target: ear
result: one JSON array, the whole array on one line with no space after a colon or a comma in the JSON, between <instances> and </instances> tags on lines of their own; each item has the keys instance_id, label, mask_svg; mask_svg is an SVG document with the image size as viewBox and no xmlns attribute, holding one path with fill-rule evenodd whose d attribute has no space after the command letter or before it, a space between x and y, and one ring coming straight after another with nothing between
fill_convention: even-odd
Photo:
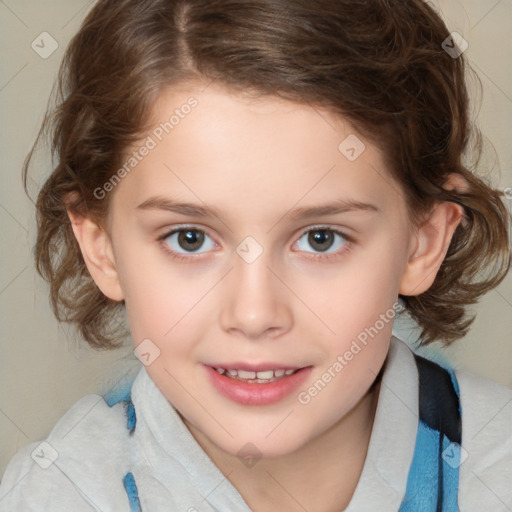
<instances>
[{"instance_id":1,"label":"ear","mask_svg":"<svg viewBox=\"0 0 512 512\"><path fill-rule=\"evenodd\" d=\"M98 287L107 297L115 301L122 301L124 298L124 294L120 284L119 276L117 270L111 241L108 233L91 219L88 217L77 216L68 210L67 212L71 222L73 231L81 250L85 262L90 274Z\"/></svg>"},{"instance_id":2,"label":"ear","mask_svg":"<svg viewBox=\"0 0 512 512\"><path fill-rule=\"evenodd\" d=\"M463 217L463 209L460 205L449 202L441 202L434 207L426 220L422 222L411 239L411 251L400 285L399 294L404 295L418 295L429 289L432 284L448 250L453 234Z\"/></svg>"}]
</instances>

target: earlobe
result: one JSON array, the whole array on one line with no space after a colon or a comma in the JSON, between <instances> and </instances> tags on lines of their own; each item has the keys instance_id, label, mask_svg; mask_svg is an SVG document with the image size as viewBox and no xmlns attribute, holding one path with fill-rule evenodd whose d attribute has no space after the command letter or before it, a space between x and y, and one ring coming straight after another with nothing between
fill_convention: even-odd
<instances>
[{"instance_id":1,"label":"earlobe","mask_svg":"<svg viewBox=\"0 0 512 512\"><path fill-rule=\"evenodd\" d=\"M98 287L106 296L115 301L122 301L124 298L124 294L120 284L119 276L117 270L111 241L108 233L90 218L77 216L68 210L68 215L70 219L74 235L78 243L85 262L90 274Z\"/></svg>"},{"instance_id":2,"label":"earlobe","mask_svg":"<svg viewBox=\"0 0 512 512\"><path fill-rule=\"evenodd\" d=\"M433 282L448 250L453 235L463 216L463 210L461 206L450 202L443 202L436 204L429 216L417 229L416 233L412 235L411 244L412 249L402 278L399 291L400 295L418 295L429 289Z\"/></svg>"}]
</instances>

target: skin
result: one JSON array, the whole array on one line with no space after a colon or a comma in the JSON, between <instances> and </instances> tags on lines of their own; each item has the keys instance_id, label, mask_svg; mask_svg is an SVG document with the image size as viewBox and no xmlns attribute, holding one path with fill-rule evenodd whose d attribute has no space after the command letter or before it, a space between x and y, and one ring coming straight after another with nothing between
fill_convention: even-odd
<instances>
[{"instance_id":1,"label":"skin","mask_svg":"<svg viewBox=\"0 0 512 512\"><path fill-rule=\"evenodd\" d=\"M371 387L388 354L392 325L391 321L306 405L299 403L296 391L274 405L256 406L236 404L222 395L208 382L204 363L271 361L297 367L313 366L306 383L297 391L307 390L350 346L354 339L394 305L399 294L420 294L431 286L462 213L459 206L441 202L421 226L411 228L401 186L386 171L382 151L360 136L367 149L352 163L337 148L354 130L347 121L324 110L268 97L257 100L232 93L217 84L200 84L166 91L155 105L151 116L155 127L193 95L199 103L111 192L111 203L105 231L89 219L69 215L89 271L103 293L115 300L125 300L134 346L149 338L161 353L145 370L179 413L194 437L255 511L275 510L276 502L285 510L337 511L349 503L364 464L380 386ZM154 196L218 209L218 216L185 215L157 208L142 209L137 206ZM360 209L296 220L293 215L297 209L340 201L368 202L378 210ZM207 232L204 245L194 253L179 245L176 236L157 240L182 224ZM325 253L308 244L308 231L320 226L341 231L346 238L336 235ZM254 262L248 264L235 250L248 235L254 238L264 251ZM263 457L251 468L242 464L236 453L250 441ZM173 259L167 249L180 252L186 259Z\"/></svg>"}]
</instances>

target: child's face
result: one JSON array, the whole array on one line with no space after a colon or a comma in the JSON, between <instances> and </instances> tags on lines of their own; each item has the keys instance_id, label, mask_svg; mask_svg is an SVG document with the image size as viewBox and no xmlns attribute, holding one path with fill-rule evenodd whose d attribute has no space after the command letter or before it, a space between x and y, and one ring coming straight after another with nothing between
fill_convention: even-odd
<instances>
[{"instance_id":1,"label":"child's face","mask_svg":"<svg viewBox=\"0 0 512 512\"><path fill-rule=\"evenodd\" d=\"M364 396L383 364L388 349L396 300L412 244L405 203L400 188L385 169L381 152L366 139L364 152L355 144L350 125L321 110L269 98L256 102L234 96L212 84L204 90L194 88L165 94L155 107L155 131L148 133L155 144L143 138L149 151L137 151L141 162L114 188L109 223L115 259L135 346L145 341L152 360L158 347L160 354L147 368L149 375L186 421L216 445L234 455L250 441L266 456L290 453L330 429ZM252 371L300 369L295 375L280 378L272 383L242 383L215 372L218 367ZM194 205L180 213L157 206L165 202ZM160 127L177 109L181 115L168 134ZM338 205L339 212L318 212L302 216L307 209ZM181 109L191 95L198 101L196 107ZM165 238L166 234L180 226L184 231ZM174 259L169 251L177 252L181 259ZM351 135L340 152L339 144ZM213 208L218 214L200 213Z\"/></svg>"}]
</instances>

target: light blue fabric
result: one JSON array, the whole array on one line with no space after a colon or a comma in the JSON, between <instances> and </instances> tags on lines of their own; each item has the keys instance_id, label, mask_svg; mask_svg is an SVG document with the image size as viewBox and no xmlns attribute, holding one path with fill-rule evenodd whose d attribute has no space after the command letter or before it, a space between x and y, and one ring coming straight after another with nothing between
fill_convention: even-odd
<instances>
[{"instance_id":1,"label":"light blue fabric","mask_svg":"<svg viewBox=\"0 0 512 512\"><path fill-rule=\"evenodd\" d=\"M105 396L105 400L110 407L118 403L123 402L125 406L125 410L127 423L126 425L129 432L133 435L136 425L136 415L134 406L131 400L131 388L133 381L110 391L109 396ZM123 484L126 491L130 507L130 512L141 512L141 510L137 486L133 474L129 471L123 479Z\"/></svg>"},{"instance_id":2,"label":"light blue fabric","mask_svg":"<svg viewBox=\"0 0 512 512\"><path fill-rule=\"evenodd\" d=\"M140 504L138 496L138 492L136 484L132 473L130 472L125 475L123 480L123 484L125 488L127 493L130 506L130 512L141 512Z\"/></svg>"},{"instance_id":3,"label":"light blue fabric","mask_svg":"<svg viewBox=\"0 0 512 512\"><path fill-rule=\"evenodd\" d=\"M437 512L438 494L439 485L442 489L442 512L458 512L457 500L459 473L458 469L460 460L460 447L457 443L453 443L443 435L441 454L439 449L440 433L420 421L414 455L409 474L407 485L406 496L398 512ZM439 465L442 465L442 482L439 482Z\"/></svg>"},{"instance_id":4,"label":"light blue fabric","mask_svg":"<svg viewBox=\"0 0 512 512\"><path fill-rule=\"evenodd\" d=\"M409 472L405 497L398 512L458 512L458 500L459 470L461 453L460 446L457 442L453 442L438 430L432 428L420 419L412 464ZM445 369L450 376L452 386L458 398L460 398L459 386L453 370ZM420 402L427 398L432 400L432 396L426 397L420 394ZM460 401L457 412L460 416Z\"/></svg>"},{"instance_id":5,"label":"light blue fabric","mask_svg":"<svg viewBox=\"0 0 512 512\"><path fill-rule=\"evenodd\" d=\"M122 384L109 390L106 394L103 395L106 403L111 407L116 404L123 401L129 400L131 395L131 389L133 384L134 378Z\"/></svg>"}]
</instances>

